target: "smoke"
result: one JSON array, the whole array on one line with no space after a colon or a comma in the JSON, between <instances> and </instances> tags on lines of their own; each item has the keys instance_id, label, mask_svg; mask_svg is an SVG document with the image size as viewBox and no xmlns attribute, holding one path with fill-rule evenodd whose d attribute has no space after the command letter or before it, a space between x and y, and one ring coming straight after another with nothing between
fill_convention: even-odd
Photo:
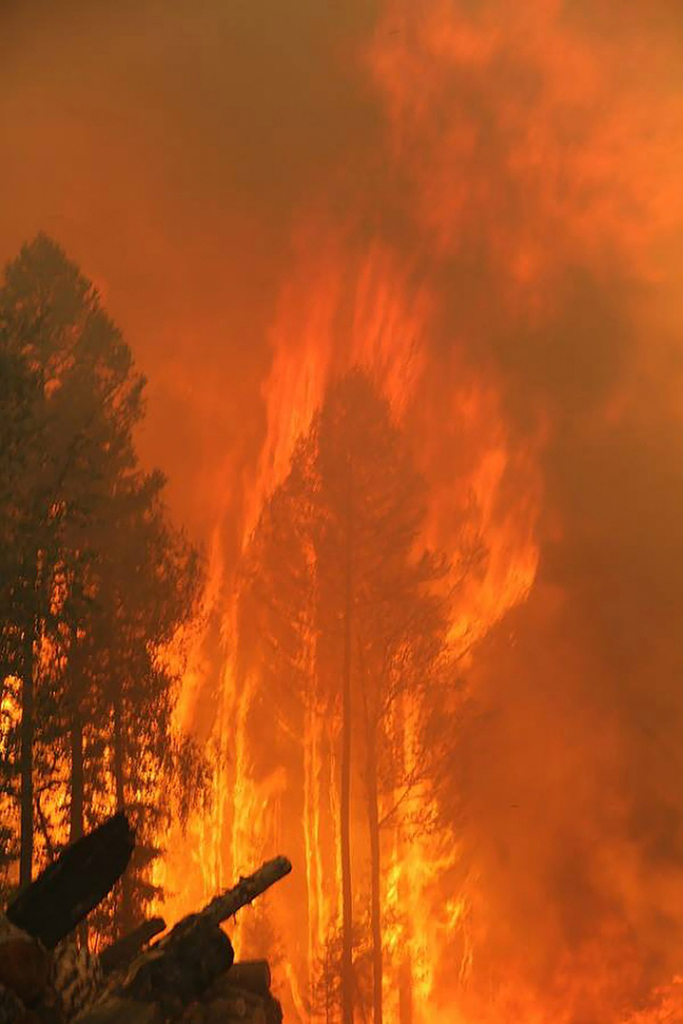
<instances>
[{"instance_id":1,"label":"smoke","mask_svg":"<svg viewBox=\"0 0 683 1024\"><path fill-rule=\"evenodd\" d=\"M352 85L358 40L373 19L372 4L358 0L328 9L310 0L224 3L188 0L118 4L74 2L66 6L37 1L0 7L0 117L3 157L0 168L0 255L4 261L40 229L51 232L101 288L108 306L125 331L149 380L149 413L143 441L146 456L168 469L174 506L200 530L208 529L220 511L213 496L230 494L239 507L240 474L257 449L264 418L258 390L271 360L266 338L280 279L289 261L291 228L304 204L343 166L353 164L372 138L375 115L363 92Z\"/></svg>"},{"instance_id":2,"label":"smoke","mask_svg":"<svg viewBox=\"0 0 683 1024\"><path fill-rule=\"evenodd\" d=\"M381 296L372 367L408 396L399 410L437 497L433 540L446 546L471 495L459 490L488 458L500 466L485 526L501 535L497 558L510 561L533 538L541 556L531 597L505 617L474 657L469 677L480 716L463 739L469 845L478 880L474 929L482 936L475 977L514 966L526 980L566 998L570 975L583 978L573 1019L591 1019L587 977L600 974L593 998L609 1015L681 967L683 838L680 784L683 732L683 472L681 308L683 217L683 14L675 0L624 3L550 0L407 0L391 3L258 0L148 3L7 4L0 9L0 254L7 259L40 228L52 233L100 287L151 381L143 452L169 472L173 507L201 534L220 520L237 550L248 484L273 425L269 397L293 360L305 364L311 402L327 376L363 349L348 339L363 331L362 312ZM397 370L380 342L389 329L399 334L404 374ZM496 576L517 600L520 592L501 568ZM305 363L317 343L324 367ZM299 416L303 392L292 389L291 406Z\"/></svg>"},{"instance_id":3,"label":"smoke","mask_svg":"<svg viewBox=\"0 0 683 1024\"><path fill-rule=\"evenodd\" d=\"M396 42L375 44L373 67L386 99L395 157L403 173L416 235L436 263L428 272L441 301L424 404L441 404L434 418L448 424L450 368L465 360L473 373L498 383L505 403L510 449L523 448L539 431L543 509L536 526L542 559L529 601L507 617L475 658L472 689L487 718L467 743L470 837L483 888L488 946L484 943L479 979L517 967L550 995L555 992L571 1021L618 1013L680 965L681 815L681 661L683 477L677 391L681 384L680 310L670 298L681 285L681 205L677 183L683 168L680 50L667 33L678 14L665 4L617 21L602 4L600 17L586 4L435 3L393 6Z\"/></svg>"}]
</instances>

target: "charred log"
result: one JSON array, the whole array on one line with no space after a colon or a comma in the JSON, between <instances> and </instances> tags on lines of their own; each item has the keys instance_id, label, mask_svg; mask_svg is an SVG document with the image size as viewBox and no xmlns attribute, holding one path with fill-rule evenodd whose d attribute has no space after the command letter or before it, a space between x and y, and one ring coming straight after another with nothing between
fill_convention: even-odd
<instances>
[{"instance_id":1,"label":"charred log","mask_svg":"<svg viewBox=\"0 0 683 1024\"><path fill-rule=\"evenodd\" d=\"M0 920L0 985L14 993L24 1004L32 1004L39 999L47 984L51 966L51 956L40 942L18 928L6 918Z\"/></svg>"},{"instance_id":2,"label":"charred log","mask_svg":"<svg viewBox=\"0 0 683 1024\"><path fill-rule=\"evenodd\" d=\"M271 972L268 962L264 960L256 960L254 961L243 961L235 963L229 972L216 984L225 987L238 988L259 996L270 996Z\"/></svg>"},{"instance_id":3,"label":"charred log","mask_svg":"<svg viewBox=\"0 0 683 1024\"><path fill-rule=\"evenodd\" d=\"M23 1003L15 993L2 985L0 985L0 1024L23 1024L28 1021L28 1014Z\"/></svg>"},{"instance_id":4,"label":"charred log","mask_svg":"<svg viewBox=\"0 0 683 1024\"><path fill-rule=\"evenodd\" d=\"M127 867L134 845L134 836L125 814L119 813L109 819L91 833L69 846L58 859L41 873L36 880L27 886L8 907L6 913L11 922L50 949L55 948L60 941L71 933L86 916L108 893Z\"/></svg>"},{"instance_id":5,"label":"charred log","mask_svg":"<svg viewBox=\"0 0 683 1024\"><path fill-rule=\"evenodd\" d=\"M110 1015L126 1007L154 1004L160 1011L162 1020L189 1019L193 1014L203 1021L214 1001L223 1002L223 1024L228 1024L232 1020L244 1020L246 1024L268 1024L281 1018L269 1014L271 998L230 984L233 950L230 941L220 927L220 923L248 904L291 871L291 864L285 857L279 857L266 863L251 875L240 879L237 885L216 897L202 910L179 921L169 933L149 949L139 955L127 971L116 973L96 1004L79 1017L79 1024L103 1024L116 1018ZM235 978L251 978L252 984L264 988L270 980L268 966L257 962L238 969ZM148 1024L143 1014L140 1024Z\"/></svg>"},{"instance_id":6,"label":"charred log","mask_svg":"<svg viewBox=\"0 0 683 1024\"><path fill-rule=\"evenodd\" d=\"M190 1024L281 1024L281 1008L270 992L270 969L265 961L244 962L233 969L233 946L219 925L291 871L291 863L284 857L275 858L212 900L204 909L183 919L153 946L141 951L166 925L159 917L144 923L97 958L72 935L76 927L107 893L126 868L135 840L124 815L119 813L94 832L76 842L12 902L5 918L0 918L0 1024L107 1024L167 1024L178 1021Z\"/></svg>"},{"instance_id":7,"label":"charred log","mask_svg":"<svg viewBox=\"0 0 683 1024\"><path fill-rule=\"evenodd\" d=\"M113 997L96 1005L79 1018L79 1024L86 1021L90 1024L163 1024L164 1016L161 1008L158 1004L151 1002L137 1002L124 998Z\"/></svg>"},{"instance_id":8,"label":"charred log","mask_svg":"<svg viewBox=\"0 0 683 1024\"><path fill-rule=\"evenodd\" d=\"M123 982L116 989L118 995L144 1002L158 1002L168 1016L181 1012L183 1007L201 996L215 980L232 965L234 957L233 949L229 939L216 923L198 917L193 921L183 920L164 941L137 959Z\"/></svg>"},{"instance_id":9,"label":"charred log","mask_svg":"<svg viewBox=\"0 0 683 1024\"><path fill-rule=\"evenodd\" d=\"M217 896L201 912L201 916L213 921L218 924L233 916L243 907L251 903L254 899L291 872L292 866L288 858L280 856L264 863L261 867L251 875L241 878L237 885Z\"/></svg>"},{"instance_id":10,"label":"charred log","mask_svg":"<svg viewBox=\"0 0 683 1024\"><path fill-rule=\"evenodd\" d=\"M156 917L143 922L135 929L102 951L100 955L100 965L105 976L117 971L124 969L131 964L134 958L157 936L166 929L166 923L162 917Z\"/></svg>"},{"instance_id":11,"label":"charred log","mask_svg":"<svg viewBox=\"0 0 683 1024\"><path fill-rule=\"evenodd\" d=\"M282 1024L282 1012L279 1002L272 996L269 986L261 987L270 973L266 962L236 963L232 969L220 977L208 991L201 1002L193 1008L184 1024L228 1024L239 1021L243 1024ZM245 986L251 983L260 990L256 991ZM235 984L238 978L241 985Z\"/></svg>"}]
</instances>

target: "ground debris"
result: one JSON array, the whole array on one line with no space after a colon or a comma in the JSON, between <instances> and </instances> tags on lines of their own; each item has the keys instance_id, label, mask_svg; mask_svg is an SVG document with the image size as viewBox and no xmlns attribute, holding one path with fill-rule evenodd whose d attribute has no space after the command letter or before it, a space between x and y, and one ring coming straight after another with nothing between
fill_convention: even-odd
<instances>
[{"instance_id":1,"label":"ground debris","mask_svg":"<svg viewBox=\"0 0 683 1024\"><path fill-rule=\"evenodd\" d=\"M291 871L287 858L278 856L212 899L206 907L184 918L153 944L149 943L165 925L161 919L146 921L97 957L77 942L73 929L119 879L129 860L134 838L124 814L117 814L89 835L77 841L10 904L5 917L0 917L0 1024L178 1024L281 1024L283 1012L270 990L270 970L266 961L251 961L235 964L232 944L220 925Z\"/></svg>"}]
</instances>

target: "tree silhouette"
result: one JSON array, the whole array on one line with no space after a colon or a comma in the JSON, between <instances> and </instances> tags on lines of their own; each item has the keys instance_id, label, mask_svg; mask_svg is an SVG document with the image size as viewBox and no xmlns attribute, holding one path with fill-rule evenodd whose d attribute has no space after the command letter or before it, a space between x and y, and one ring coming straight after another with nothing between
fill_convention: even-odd
<instances>
[{"instance_id":1,"label":"tree silhouette","mask_svg":"<svg viewBox=\"0 0 683 1024\"><path fill-rule=\"evenodd\" d=\"M374 1024L382 1021L382 825L396 824L409 806L408 794L425 776L427 762L405 764L401 723L408 700L418 703L428 695L440 672L446 629L445 603L440 585L448 568L444 561L419 548L426 510L426 486L413 467L407 442L392 420L388 404L362 372L353 370L330 387L307 435L297 445L289 475L264 509L250 548L245 568L239 625L242 659L259 665L263 685L294 694L299 705L338 723L339 765L339 858L341 866L340 994L342 1023L352 1022L356 986L353 967L354 901L352 866L354 788L361 781L370 852L370 952L373 970L372 1004Z\"/></svg>"},{"instance_id":2,"label":"tree silhouette","mask_svg":"<svg viewBox=\"0 0 683 1024\"><path fill-rule=\"evenodd\" d=\"M5 555L1 601L2 675L7 702L3 771L7 798L19 800L19 882L29 881L37 856L47 858L118 804L127 806L141 831L137 859L124 885L123 917L130 919L154 893L148 873L171 804L159 796L172 779L178 805L186 809L192 790L201 796L206 768L192 743L173 734L172 719L179 665L172 669L159 654L193 609L203 571L197 552L170 524L163 502L164 477L140 471L132 432L142 417L144 378L136 371L130 349L104 310L96 290L52 240L41 234L7 267L0 293L0 359L8 371L0 387L0 405L8 414L2 425L7 443L0 458L0 506Z\"/></svg>"}]
</instances>

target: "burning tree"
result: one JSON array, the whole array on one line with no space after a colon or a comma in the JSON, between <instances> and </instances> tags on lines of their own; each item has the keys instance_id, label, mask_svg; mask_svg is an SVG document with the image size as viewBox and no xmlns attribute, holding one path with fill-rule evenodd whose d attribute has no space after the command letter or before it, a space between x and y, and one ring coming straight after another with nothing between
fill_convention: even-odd
<instances>
[{"instance_id":1,"label":"burning tree","mask_svg":"<svg viewBox=\"0 0 683 1024\"><path fill-rule=\"evenodd\" d=\"M440 679L446 632L445 600L439 585L446 573L445 561L419 548L425 517L425 484L413 467L407 443L392 420L389 407L363 372L353 371L330 387L322 407L295 452L289 475L267 505L255 533L244 574L240 626L242 664L257 665L264 682L292 695L302 720L306 830L320 831L320 810L309 805L322 795L314 790L323 760L339 763L338 776L327 795L337 817L341 923L339 959L341 1020L352 1020L354 997L354 892L351 864L361 859L358 824L364 816L368 847L373 1020L379 1024L383 1014L382 826L391 824L396 832L404 822L411 791L425 780L426 753L414 749L406 756L406 718L410 707L429 700ZM335 926L333 910L331 920L315 922L318 935ZM311 888L320 880L321 866L311 865ZM413 737L413 748L420 743L419 729ZM326 735L320 723L333 722Z\"/></svg>"}]
</instances>

